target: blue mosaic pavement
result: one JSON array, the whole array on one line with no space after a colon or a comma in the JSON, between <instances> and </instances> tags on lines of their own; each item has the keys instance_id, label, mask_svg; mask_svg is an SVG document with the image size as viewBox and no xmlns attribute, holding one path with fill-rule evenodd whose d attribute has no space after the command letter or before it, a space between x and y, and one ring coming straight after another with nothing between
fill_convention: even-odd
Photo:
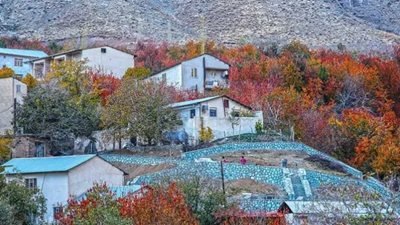
<instances>
[{"instance_id":1,"label":"blue mosaic pavement","mask_svg":"<svg viewBox=\"0 0 400 225\"><path fill-rule=\"evenodd\" d=\"M389 197L390 193L380 182L373 178L362 179L362 172L348 165L310 147L298 142L259 142L255 143L249 143L227 144L184 153L181 159L165 157L151 157L127 155L109 154L102 154L101 157L110 162L118 162L130 164L149 165L155 165L167 163L176 164L175 168L165 170L141 176L130 183L132 185L138 185L157 182L167 179L178 179L190 176L190 174L197 175L211 179L221 179L220 162L196 162L197 159L209 157L213 155L228 152L259 150L278 151L289 151L304 152L310 155L317 155L325 159L343 166L346 172L352 176L342 176L310 170L306 170L306 174L305 178L309 183L312 191L323 185L350 185L348 184L363 186L384 196ZM265 184L274 185L283 191L285 190L283 169L280 167L269 167L249 164L243 165L232 163L224 163L224 170L225 180L251 179ZM248 198L242 200L240 204L243 209L250 211L275 211L283 200L274 200L259 198ZM300 196L294 196L295 199Z\"/></svg>"}]
</instances>

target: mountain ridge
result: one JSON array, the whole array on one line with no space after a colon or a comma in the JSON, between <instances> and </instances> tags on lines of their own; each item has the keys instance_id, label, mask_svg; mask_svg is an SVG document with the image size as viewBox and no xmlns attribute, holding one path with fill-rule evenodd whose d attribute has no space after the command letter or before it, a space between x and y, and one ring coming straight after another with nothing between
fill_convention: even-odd
<instances>
[{"instance_id":1,"label":"mountain ridge","mask_svg":"<svg viewBox=\"0 0 400 225\"><path fill-rule=\"evenodd\" d=\"M48 0L37 0L33 2L29 0L0 0L0 31L2 35L14 35L26 38L33 38L46 41L53 40L61 41L82 36L88 36L90 41L103 40L118 42L135 42L141 39L152 39L158 41L180 42L192 39L200 39L206 37L222 43L233 43L250 42L254 43L275 42L282 44L289 42L295 39L303 42L312 47L323 47L334 48L340 43L352 49L367 50L377 50L388 49L392 45L400 42L400 0L300 0L294 1L272 0L249 0L245 1L233 0L218 0L214 1L196 0L149 0L145 1L135 0L87 0L83 1L73 0L60 0L56 2Z\"/></svg>"}]
</instances>

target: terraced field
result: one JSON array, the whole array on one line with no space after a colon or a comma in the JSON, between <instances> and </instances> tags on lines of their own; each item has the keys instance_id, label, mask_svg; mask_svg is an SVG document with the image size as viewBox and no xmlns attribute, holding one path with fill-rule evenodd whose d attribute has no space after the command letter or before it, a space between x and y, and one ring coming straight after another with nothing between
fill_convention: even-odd
<instances>
[{"instance_id":1,"label":"terraced field","mask_svg":"<svg viewBox=\"0 0 400 225\"><path fill-rule=\"evenodd\" d=\"M260 142L254 143L226 144L184 153L180 158L173 157L146 156L122 154L106 154L100 155L106 160L124 169L130 168L130 184L135 185L156 183L167 180L178 180L187 179L194 176L199 176L216 183L221 182L221 155L227 155L228 162L223 163L224 178L230 198L238 200L243 209L251 211L261 210L266 211L274 211L279 206L279 202L286 200L311 200L317 195L321 198L321 190L326 186L353 186L371 192L376 192L383 196L390 196L390 192L379 182L373 178L363 179L363 173L323 153L297 142ZM288 167L279 166L280 159L286 156L298 157L297 165L290 162ZM244 152L249 156L249 162L242 166L236 159L229 162L230 157L236 157ZM323 167L319 162L307 161L307 157L316 158L331 163L341 170ZM270 158L277 155L281 157Z\"/></svg>"}]
</instances>

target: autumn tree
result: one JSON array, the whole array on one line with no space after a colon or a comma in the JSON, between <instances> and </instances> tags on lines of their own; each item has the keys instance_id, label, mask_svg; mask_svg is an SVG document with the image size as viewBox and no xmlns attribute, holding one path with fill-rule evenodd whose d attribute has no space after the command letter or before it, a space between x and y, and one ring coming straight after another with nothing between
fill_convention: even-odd
<instances>
[{"instance_id":1,"label":"autumn tree","mask_svg":"<svg viewBox=\"0 0 400 225\"><path fill-rule=\"evenodd\" d=\"M172 101L172 97L169 90L171 87L166 86L164 83L148 82L140 82L134 79L130 78L124 80L120 87L110 98L102 113L102 118L104 125L108 128L119 130L123 129L127 137L139 137L144 138L148 145L158 143L161 139L163 132L174 129L180 122L176 111L168 106Z\"/></svg>"},{"instance_id":2,"label":"autumn tree","mask_svg":"<svg viewBox=\"0 0 400 225\"><path fill-rule=\"evenodd\" d=\"M21 81L25 84L27 85L28 89L32 89L38 85L38 83L37 79L30 74L28 74L24 77L23 77Z\"/></svg>"},{"instance_id":3,"label":"autumn tree","mask_svg":"<svg viewBox=\"0 0 400 225\"><path fill-rule=\"evenodd\" d=\"M129 224L144 225L151 224L192 225L199 224L193 216L181 192L174 183L166 187L143 187L138 194L130 194L124 197L118 198L109 190L105 184L97 184L87 192L85 198L80 200L69 199L67 208L64 213L58 215L58 221L62 224L66 225L83 224L99 224L120 225Z\"/></svg>"},{"instance_id":4,"label":"autumn tree","mask_svg":"<svg viewBox=\"0 0 400 225\"><path fill-rule=\"evenodd\" d=\"M124 78L130 78L141 79L145 78L150 75L151 71L151 70L145 67L143 67L137 66L139 67L129 68L128 68L124 75Z\"/></svg>"},{"instance_id":5,"label":"autumn tree","mask_svg":"<svg viewBox=\"0 0 400 225\"><path fill-rule=\"evenodd\" d=\"M3 66L5 67L0 68L0 78L6 78L13 77L15 74L13 70L11 68L7 67Z\"/></svg>"}]
</instances>

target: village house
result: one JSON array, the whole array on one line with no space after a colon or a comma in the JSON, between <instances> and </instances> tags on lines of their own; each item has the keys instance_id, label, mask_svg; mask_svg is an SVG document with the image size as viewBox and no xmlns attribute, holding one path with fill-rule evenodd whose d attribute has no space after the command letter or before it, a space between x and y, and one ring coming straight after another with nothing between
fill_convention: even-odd
<instances>
[{"instance_id":1,"label":"village house","mask_svg":"<svg viewBox=\"0 0 400 225\"><path fill-rule=\"evenodd\" d=\"M220 96L216 96L170 104L169 106L177 110L180 117L183 123L177 130L183 130L188 133L191 144L195 144L199 139L199 133L202 127L205 128L211 127L214 139L217 139L240 134L251 133L255 133L255 127L257 122L263 123L263 115L261 111L253 111L252 108L229 97L224 95Z\"/></svg>"},{"instance_id":2,"label":"village house","mask_svg":"<svg viewBox=\"0 0 400 225\"><path fill-rule=\"evenodd\" d=\"M31 68L28 62L35 59L45 57L48 55L45 52L41 51L34 50L14 49L4 48L0 48L0 68L2 67L6 67L10 68L14 71L16 76L21 77L25 76L26 74L31 73Z\"/></svg>"},{"instance_id":3,"label":"village house","mask_svg":"<svg viewBox=\"0 0 400 225\"><path fill-rule=\"evenodd\" d=\"M21 158L40 157L51 156L51 149L48 143L48 139L44 138L40 138L35 135L25 134L18 134L14 136L11 151L12 149L12 158Z\"/></svg>"},{"instance_id":4,"label":"village house","mask_svg":"<svg viewBox=\"0 0 400 225\"><path fill-rule=\"evenodd\" d=\"M394 212L393 209L384 202L376 201L361 202L353 201L284 201L278 209L278 213L283 213L287 225L300 225L317 224L321 225L326 224L332 224L338 222L337 218L343 217L347 217L350 215L354 218L380 214L383 216L388 216L392 215L397 217L397 213Z\"/></svg>"},{"instance_id":5,"label":"village house","mask_svg":"<svg viewBox=\"0 0 400 225\"><path fill-rule=\"evenodd\" d=\"M10 131L10 134L13 130L13 126L12 123L14 119L14 110L15 104L23 104L23 99L27 94L27 86L23 83L17 79L11 77L9 78L0 78L0 135L3 135Z\"/></svg>"},{"instance_id":6,"label":"village house","mask_svg":"<svg viewBox=\"0 0 400 225\"><path fill-rule=\"evenodd\" d=\"M96 155L77 155L73 156L51 157L29 158L15 158L2 165L5 169L4 173L7 182L21 178L24 185L29 188L38 188L43 194L46 199L47 210L45 216L45 221L52 222L54 219L54 215L60 211L70 197L76 197L83 194L96 183L105 183L110 186L114 186L118 187L124 185L124 172Z\"/></svg>"},{"instance_id":7,"label":"village house","mask_svg":"<svg viewBox=\"0 0 400 225\"><path fill-rule=\"evenodd\" d=\"M114 77L122 78L128 68L134 67L134 55L128 53L108 46L104 46L102 47L98 47L82 49L77 49L52 55L45 57L40 58L30 61L31 65L32 74L38 79L43 79L50 70L52 62L61 62L67 60L85 61L87 66L92 70L104 74L110 74L116 76Z\"/></svg>"},{"instance_id":8,"label":"village house","mask_svg":"<svg viewBox=\"0 0 400 225\"><path fill-rule=\"evenodd\" d=\"M203 94L206 90L210 90L214 88L227 88L229 84L228 81L228 72L230 65L222 60L209 54L203 54L196 57L179 63L175 65L153 74L144 80L155 81L165 81L169 85L171 85L183 90L188 90L197 91Z\"/></svg>"}]
</instances>

